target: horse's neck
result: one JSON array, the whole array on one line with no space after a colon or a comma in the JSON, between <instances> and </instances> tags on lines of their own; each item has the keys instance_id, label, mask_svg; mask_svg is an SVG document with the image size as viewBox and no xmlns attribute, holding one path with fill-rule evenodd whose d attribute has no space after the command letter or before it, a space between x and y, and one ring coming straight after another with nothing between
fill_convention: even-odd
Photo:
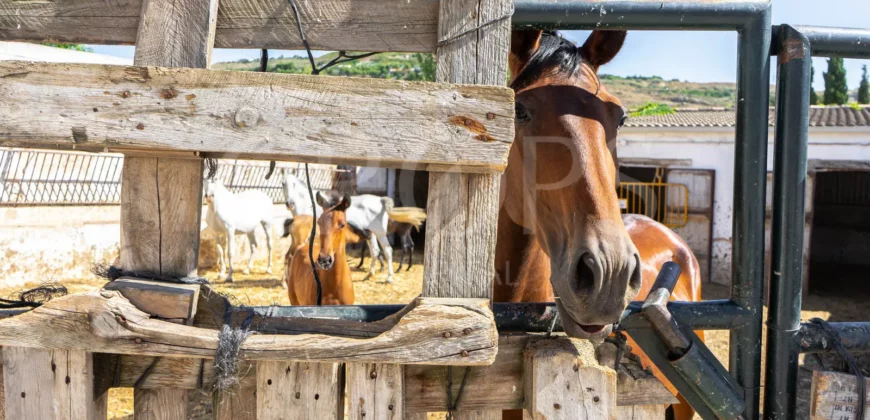
<instances>
[{"instance_id":1,"label":"horse's neck","mask_svg":"<svg viewBox=\"0 0 870 420\"><path fill-rule=\"evenodd\" d=\"M496 277L493 288L493 300L499 302L540 302L553 300L553 292L549 281L550 273L550 261L533 234L527 233L523 227L513 222L508 216L506 210L502 208L499 215L497 244L495 259Z\"/></svg>"}]
</instances>

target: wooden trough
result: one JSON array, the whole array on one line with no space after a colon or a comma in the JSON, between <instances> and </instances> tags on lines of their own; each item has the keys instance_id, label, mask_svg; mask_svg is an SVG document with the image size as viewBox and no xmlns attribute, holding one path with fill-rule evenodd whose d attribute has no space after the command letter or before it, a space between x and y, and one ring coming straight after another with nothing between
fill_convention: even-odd
<instances>
[{"instance_id":1,"label":"wooden trough","mask_svg":"<svg viewBox=\"0 0 870 420\"><path fill-rule=\"evenodd\" d=\"M291 334L254 334L240 346L241 378L233 390L215 395L214 413L217 419L344 419L345 400L350 419L421 419L426 412L447 410L447 367L456 365L452 393L458 396L462 366L473 366L456 415L460 419L499 419L503 409L524 409L531 418L659 419L673 396L636 366L620 369L620 382L612 369L598 365L591 342L528 335L498 336L489 306L493 281L500 177L514 136L513 91L505 87L512 0L467 1L463 0L294 0L311 46L323 50L437 52L437 84L378 80L207 71L213 47L299 49L301 45L292 11L286 0L65 0L28 2L0 0L0 39L9 41L135 44L134 67L0 62L0 146L123 152L120 265L125 269L181 277L196 273L202 204L203 158L220 156L413 168L430 170L423 296L394 317L368 324L318 319L257 319ZM108 388L134 385L135 419L185 419L189 390L210 387L215 380L213 358L225 307L208 289L123 279L98 292L69 296L0 322L6 419L105 419Z\"/></svg>"}]
</instances>

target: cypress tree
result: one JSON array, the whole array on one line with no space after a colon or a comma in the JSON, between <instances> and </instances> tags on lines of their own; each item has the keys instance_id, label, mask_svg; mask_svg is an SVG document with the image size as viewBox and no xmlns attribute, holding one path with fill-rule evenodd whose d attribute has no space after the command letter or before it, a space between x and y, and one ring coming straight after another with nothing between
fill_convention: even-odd
<instances>
[{"instance_id":1,"label":"cypress tree","mask_svg":"<svg viewBox=\"0 0 870 420\"><path fill-rule=\"evenodd\" d=\"M862 78L859 86L858 93L858 104L870 104L870 81L868 81L868 69L867 65L863 65L863 71Z\"/></svg>"},{"instance_id":2,"label":"cypress tree","mask_svg":"<svg viewBox=\"0 0 870 420\"><path fill-rule=\"evenodd\" d=\"M825 84L824 101L826 105L843 105L847 103L849 99L848 89L846 79L846 72L842 58L830 58L828 61L828 71L824 73Z\"/></svg>"},{"instance_id":3,"label":"cypress tree","mask_svg":"<svg viewBox=\"0 0 870 420\"><path fill-rule=\"evenodd\" d=\"M817 92L816 92L813 87L814 77L815 70L814 72L814 67L812 67L811 72L811 76L810 89L811 87L810 96L810 104L813 105L818 105L819 103L819 98Z\"/></svg>"}]
</instances>

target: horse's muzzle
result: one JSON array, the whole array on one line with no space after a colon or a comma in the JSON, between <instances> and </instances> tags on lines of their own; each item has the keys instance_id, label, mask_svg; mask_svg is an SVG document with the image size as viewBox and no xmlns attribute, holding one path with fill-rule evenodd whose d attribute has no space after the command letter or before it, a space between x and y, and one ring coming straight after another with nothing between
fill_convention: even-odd
<instances>
[{"instance_id":1,"label":"horse's muzzle","mask_svg":"<svg viewBox=\"0 0 870 420\"><path fill-rule=\"evenodd\" d=\"M331 269L334 263L334 258L331 254L327 256L318 256L317 261L316 259L316 264L318 268L323 270L327 270Z\"/></svg>"}]
</instances>

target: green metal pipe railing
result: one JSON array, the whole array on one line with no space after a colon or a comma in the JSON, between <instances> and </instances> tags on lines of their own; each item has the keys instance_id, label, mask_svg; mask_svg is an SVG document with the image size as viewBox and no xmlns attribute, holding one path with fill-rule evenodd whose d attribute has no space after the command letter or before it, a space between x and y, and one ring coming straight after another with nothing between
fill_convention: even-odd
<instances>
[{"instance_id":1,"label":"green metal pipe railing","mask_svg":"<svg viewBox=\"0 0 870 420\"><path fill-rule=\"evenodd\" d=\"M848 58L870 58L870 30L781 25L772 29L776 39L770 52L778 57L776 128L774 156L774 202L771 239L772 255L770 303L768 321L768 341L764 415L765 419L793 419L796 414L796 391L798 356L800 352L829 351L829 338L817 325L800 323L803 267L805 208L809 130L809 102L811 63L812 56L834 56ZM870 351L870 323L832 324L849 350Z\"/></svg>"},{"instance_id":2,"label":"green metal pipe railing","mask_svg":"<svg viewBox=\"0 0 870 420\"><path fill-rule=\"evenodd\" d=\"M810 95L810 76L812 64L809 40L802 33L787 25L778 27L778 65L777 96L774 155L773 220L771 239L772 254L766 364L764 418L769 419L792 419L795 413L798 358L798 335L800 324L805 212L805 194L807 178L807 159Z\"/></svg>"}]
</instances>

